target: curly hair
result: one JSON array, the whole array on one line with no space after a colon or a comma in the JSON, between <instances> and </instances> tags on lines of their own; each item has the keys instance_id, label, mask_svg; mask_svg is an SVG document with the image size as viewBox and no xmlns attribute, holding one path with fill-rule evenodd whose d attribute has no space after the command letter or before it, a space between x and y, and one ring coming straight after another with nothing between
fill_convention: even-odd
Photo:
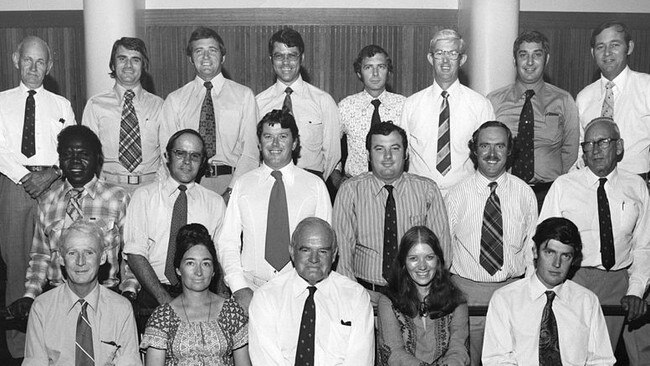
<instances>
[{"instance_id":1,"label":"curly hair","mask_svg":"<svg viewBox=\"0 0 650 366\"><path fill-rule=\"evenodd\" d=\"M205 246L211 256L214 270L214 275L210 288L220 280L222 272L220 265L218 261L216 252L215 245L206 227L201 224L195 223L191 223L180 228L176 237L176 250L174 258L174 268L180 268L184 254L193 247L199 245Z\"/></svg>"}]
</instances>

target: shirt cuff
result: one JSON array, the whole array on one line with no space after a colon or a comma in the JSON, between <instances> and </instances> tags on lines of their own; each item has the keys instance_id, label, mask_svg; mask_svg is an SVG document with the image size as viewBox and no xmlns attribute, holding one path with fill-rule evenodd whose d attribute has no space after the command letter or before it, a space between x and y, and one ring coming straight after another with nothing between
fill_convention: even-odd
<instances>
[{"instance_id":1,"label":"shirt cuff","mask_svg":"<svg viewBox=\"0 0 650 366\"><path fill-rule=\"evenodd\" d=\"M631 279L627 290L626 295L631 295L636 296L642 299L643 299L643 294L645 293L645 289L643 285Z\"/></svg>"},{"instance_id":2,"label":"shirt cuff","mask_svg":"<svg viewBox=\"0 0 650 366\"><path fill-rule=\"evenodd\" d=\"M248 287L250 288L250 286L246 280L243 275L233 274L234 275L226 276L224 278L225 283L226 282L232 293L233 293L241 289Z\"/></svg>"}]
</instances>

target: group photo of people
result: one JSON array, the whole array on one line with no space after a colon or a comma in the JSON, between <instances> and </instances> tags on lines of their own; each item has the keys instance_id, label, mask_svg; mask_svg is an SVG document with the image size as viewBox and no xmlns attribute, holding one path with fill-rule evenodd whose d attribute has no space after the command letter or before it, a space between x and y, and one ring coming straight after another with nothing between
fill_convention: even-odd
<instances>
[{"instance_id":1,"label":"group photo of people","mask_svg":"<svg viewBox=\"0 0 650 366\"><path fill-rule=\"evenodd\" d=\"M105 64L113 87L88 97L79 116L70 100L45 88L57 51L42 37L29 33L4 53L20 82L0 92L0 256L6 272L0 315L1 365L153 365L309 366L650 365L650 74L628 66L634 51L649 45L637 41L627 23L614 18L593 26L588 44L598 75L575 96L545 79L552 43L544 31L521 28L511 46L515 82L484 94L462 83L462 68L473 56L459 28L440 28L419 47L433 82L408 96L397 93L389 84L402 67L383 43L364 44L349 63L358 91L339 99L311 82L305 68L309 38L292 26L277 25L263 44L265 64L275 77L260 93L225 74L223 65L240 51L211 26L195 26L179 50L194 74L163 98L146 85L154 46L133 35L115 39Z\"/></svg>"}]
</instances>

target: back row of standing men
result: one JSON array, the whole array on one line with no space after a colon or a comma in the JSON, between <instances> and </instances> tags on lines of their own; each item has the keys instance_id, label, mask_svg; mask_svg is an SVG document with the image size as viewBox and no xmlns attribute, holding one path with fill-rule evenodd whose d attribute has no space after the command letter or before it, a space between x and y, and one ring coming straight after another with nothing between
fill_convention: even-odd
<instances>
[{"instance_id":1,"label":"back row of standing men","mask_svg":"<svg viewBox=\"0 0 650 366\"><path fill-rule=\"evenodd\" d=\"M81 121L100 137L104 158L99 177L132 191L146 185L132 196L123 242L115 245L106 286L117 285L119 251L122 247L130 266L123 266L121 289L128 296L161 304L170 300L173 279L165 273L177 197L186 196L186 222L202 222L215 236L226 283L240 302L248 305L254 289L291 266L287 258L269 259L263 249L270 234L269 196L278 180L285 187L290 233L303 216L319 216L331 222L331 207L320 176L341 188L335 204L333 222L341 247L339 270L370 290L371 298L386 286L384 272L391 246L410 226L426 224L439 236L457 285L466 293L469 305L487 304L493 291L523 274L532 263L530 241L544 197L554 181L577 163L579 140L590 172L610 179L604 185L611 211L610 226L615 255L612 263L605 265L599 252L604 230L599 217L595 186L554 188L542 216L566 216L578 224L587 248L583 266L595 273L587 277L602 287L601 303L623 303L633 319L645 311L642 300L649 279L648 191L638 191L640 178L628 184L613 175L626 142L621 168L646 178L650 167L650 76L629 70L626 62L634 47L626 26L615 22L600 25L592 34L592 53L603 75L579 94L576 104L568 93L543 81L544 68L549 58L548 40L538 32L524 32L516 41L513 51L518 81L485 97L458 83L458 71L467 59L463 39L453 30L438 31L431 41L427 56L433 68L434 84L408 98L384 90L393 65L387 53L377 45L364 47L354 65L365 90L342 100L338 108L330 95L304 81L300 75L305 48L300 34L288 28L275 33L269 42L269 56L278 81L254 98L251 89L224 78L220 70L227 51L221 38L209 28L198 28L190 37L186 52L198 76L163 100L141 88L140 78L149 61L143 41L124 37L115 43L109 65L116 82L113 90L90 98ZM68 204L94 193L81 191L76 198L62 185L56 193L48 188L63 175L58 165L55 137L61 129L75 121L68 101L43 89L42 80L52 66L49 47L39 38L27 37L12 56L21 77L21 86L0 94L0 189L2 233L0 250L8 269L7 302L40 294L46 281L55 284L62 279L46 270L54 260L56 235L69 219ZM485 201L499 201L502 224L501 254L490 267L481 256L481 231ZM271 127L255 131L256 121L279 107L292 112L298 128L289 139ZM481 141L475 133L484 121L503 121L517 138L516 155L509 155L511 138ZM220 194L229 206L222 222L224 206L211 192L192 186L197 173L178 162L207 158L207 168L199 178L202 185ZM268 177L299 144L301 153L296 165L314 174L308 176L288 168L281 179ZM612 117L619 129L583 137L586 125L597 116ZM406 132L388 130L380 141L365 140L371 125L381 121L392 121ZM472 362L480 360L482 319L471 318ZM195 156L197 145L174 133L186 129L197 130L204 141L206 153ZM348 137L348 158L344 165L339 165L341 132ZM107 218L110 204L97 204L86 216ZM398 212L394 232L386 235L388 206ZM104 225L119 232L125 216L115 213ZM109 201L126 207L130 196L113 193ZM33 237L36 197L40 197L39 228ZM58 203L58 215L43 204L46 196ZM622 325L609 327L615 347ZM74 189L72 175L82 169L70 168L65 179ZM513 160L512 175L504 172L508 158ZM67 157L81 154L73 143ZM84 185L97 180L91 176L80 180ZM259 145L265 164L259 169ZM636 347L631 332L628 350ZM35 247L48 247L41 257ZM30 275L38 285L30 291ZM585 285L600 295L595 284ZM599 156L605 149L614 156ZM409 157L409 174L403 171ZM187 192L177 188L188 183ZM375 169L368 173L368 160ZM561 197L569 194L575 203ZM165 155L168 169L160 161ZM27 273L27 292L23 285Z\"/></svg>"}]
</instances>

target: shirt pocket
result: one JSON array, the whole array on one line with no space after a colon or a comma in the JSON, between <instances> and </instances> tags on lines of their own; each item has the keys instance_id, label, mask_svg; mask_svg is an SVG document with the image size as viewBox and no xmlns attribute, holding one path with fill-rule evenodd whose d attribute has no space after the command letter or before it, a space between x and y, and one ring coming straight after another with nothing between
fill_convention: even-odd
<instances>
[{"instance_id":1,"label":"shirt pocket","mask_svg":"<svg viewBox=\"0 0 650 366\"><path fill-rule=\"evenodd\" d=\"M299 127L299 131L301 146L308 150L313 151L319 151L322 149L323 141L324 125L322 121L316 120L310 120L303 124Z\"/></svg>"},{"instance_id":2,"label":"shirt pocket","mask_svg":"<svg viewBox=\"0 0 650 366\"><path fill-rule=\"evenodd\" d=\"M351 341L350 338L352 328L352 324L348 325L343 325L342 323L348 320L343 319L338 323L330 323L328 327L328 336L326 337L327 343L321 345L321 347L325 352L329 359L333 361L329 364L336 365L343 363L347 354L348 347Z\"/></svg>"},{"instance_id":3,"label":"shirt pocket","mask_svg":"<svg viewBox=\"0 0 650 366\"><path fill-rule=\"evenodd\" d=\"M549 144L556 144L561 143L562 139L562 132L564 128L564 119L563 115L556 113L551 112L547 112L544 116L544 123L538 131L535 131L535 138L541 141L545 141Z\"/></svg>"}]
</instances>

